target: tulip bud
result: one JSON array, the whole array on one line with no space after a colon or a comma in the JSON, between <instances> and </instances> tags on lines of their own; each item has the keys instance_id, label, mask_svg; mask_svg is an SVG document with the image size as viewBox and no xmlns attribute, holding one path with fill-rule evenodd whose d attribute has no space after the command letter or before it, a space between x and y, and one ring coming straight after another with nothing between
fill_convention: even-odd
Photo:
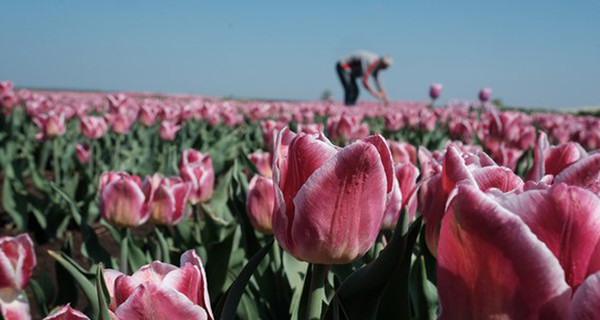
<instances>
[{"instance_id":1,"label":"tulip bud","mask_svg":"<svg viewBox=\"0 0 600 320\"><path fill-rule=\"evenodd\" d=\"M275 148L274 171L275 207L273 215L273 230L276 238L282 247L297 259L320 264L343 264L351 262L363 256L374 243L381 227L387 198L393 187L393 169L391 155L384 139L379 134L353 143L342 149L337 148L322 137L300 133L292 138L287 148L282 148L281 139L288 130L284 129L278 136Z\"/></svg>"},{"instance_id":2,"label":"tulip bud","mask_svg":"<svg viewBox=\"0 0 600 320\"><path fill-rule=\"evenodd\" d=\"M186 209L190 188L188 184L178 177L166 178L161 177L159 173L151 177L146 177L142 187L146 198L147 206L151 213L151 221L156 224L163 225L174 225L180 222L186 215Z\"/></svg>"},{"instance_id":3,"label":"tulip bud","mask_svg":"<svg viewBox=\"0 0 600 320\"><path fill-rule=\"evenodd\" d=\"M192 204L196 204L200 202L205 202L211 198L213 193L215 180L211 157L208 155L192 149L188 149L183 151L179 166L179 172L182 180L191 184L191 190L189 200Z\"/></svg>"},{"instance_id":4,"label":"tulip bud","mask_svg":"<svg viewBox=\"0 0 600 320\"><path fill-rule=\"evenodd\" d=\"M69 304L67 304L46 317L42 320L89 320L89 319L86 315L81 312L77 310L72 308Z\"/></svg>"},{"instance_id":5,"label":"tulip bud","mask_svg":"<svg viewBox=\"0 0 600 320\"><path fill-rule=\"evenodd\" d=\"M36 136L36 140L40 140L53 139L57 137L61 136L65 133L66 129L65 122L65 117L64 113L57 114L53 113L49 113L51 114L37 116L33 120L35 124L39 127L40 131Z\"/></svg>"},{"instance_id":6,"label":"tulip bud","mask_svg":"<svg viewBox=\"0 0 600 320\"><path fill-rule=\"evenodd\" d=\"M484 88L480 90L479 95L479 99L481 102L485 102L489 101L490 98L492 93L492 89L490 88Z\"/></svg>"},{"instance_id":7,"label":"tulip bud","mask_svg":"<svg viewBox=\"0 0 600 320\"><path fill-rule=\"evenodd\" d=\"M136 227L146 222L149 217L149 212L146 208L145 203L145 196L141 187L141 180L138 176L129 174L122 172L104 172L100 177L100 185L99 189L101 213L103 218L108 222L114 225L122 227Z\"/></svg>"},{"instance_id":8,"label":"tulip bud","mask_svg":"<svg viewBox=\"0 0 600 320\"><path fill-rule=\"evenodd\" d=\"M107 130L108 126L105 119L101 117L89 116L85 116L80 118L80 122L82 133L86 138L93 139L98 139L104 136Z\"/></svg>"},{"instance_id":9,"label":"tulip bud","mask_svg":"<svg viewBox=\"0 0 600 320\"><path fill-rule=\"evenodd\" d=\"M9 319L27 320L31 319L30 311L24 290L29 281L31 275L36 264L36 258L32 241L28 234L22 234L15 237L5 236L0 238L0 311L4 319Z\"/></svg>"},{"instance_id":10,"label":"tulip bud","mask_svg":"<svg viewBox=\"0 0 600 320\"><path fill-rule=\"evenodd\" d=\"M177 125L173 122L169 121L162 121L160 128L160 135L161 139L168 141L173 141L175 138L178 132L181 128L181 126Z\"/></svg>"},{"instance_id":11,"label":"tulip bud","mask_svg":"<svg viewBox=\"0 0 600 320\"><path fill-rule=\"evenodd\" d=\"M274 188L272 179L259 175L255 175L251 180L248 188L248 192L246 200L246 208L252 226L258 231L265 234L272 234L272 218L275 199L274 198Z\"/></svg>"},{"instance_id":12,"label":"tulip bud","mask_svg":"<svg viewBox=\"0 0 600 320\"><path fill-rule=\"evenodd\" d=\"M85 164L89 162L91 155L91 153L90 148L88 144L79 143L77 144L76 145L76 154L78 159L81 164Z\"/></svg>"},{"instance_id":13,"label":"tulip bud","mask_svg":"<svg viewBox=\"0 0 600 320\"><path fill-rule=\"evenodd\" d=\"M438 99L442 92L442 88L443 88L442 84L437 83L433 83L430 87L429 94L431 99L434 100Z\"/></svg>"},{"instance_id":14,"label":"tulip bud","mask_svg":"<svg viewBox=\"0 0 600 320\"><path fill-rule=\"evenodd\" d=\"M253 163L256 167L259 174L265 177L272 178L272 166L271 155L267 152L258 151L251 153L248 157Z\"/></svg>"}]
</instances>

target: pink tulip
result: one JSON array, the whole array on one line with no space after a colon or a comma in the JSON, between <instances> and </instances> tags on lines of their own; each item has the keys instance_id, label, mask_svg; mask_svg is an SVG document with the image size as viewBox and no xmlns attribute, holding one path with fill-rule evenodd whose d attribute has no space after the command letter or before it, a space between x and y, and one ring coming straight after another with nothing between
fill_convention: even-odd
<instances>
[{"instance_id":1,"label":"pink tulip","mask_svg":"<svg viewBox=\"0 0 600 320\"><path fill-rule=\"evenodd\" d=\"M480 101L483 102L487 102L491 98L492 90L491 88L484 88L482 89L481 89L478 96Z\"/></svg>"},{"instance_id":2,"label":"pink tulip","mask_svg":"<svg viewBox=\"0 0 600 320\"><path fill-rule=\"evenodd\" d=\"M442 223L438 253L438 262L437 281L441 312L440 319L492 319L497 316L509 319L564 319L572 292L564 279L564 272L555 256L530 230L522 219L504 209L472 185L461 185L451 207Z\"/></svg>"},{"instance_id":3,"label":"pink tulip","mask_svg":"<svg viewBox=\"0 0 600 320\"><path fill-rule=\"evenodd\" d=\"M201 259L194 250L188 250L181 257L180 267L156 261L142 267L131 276L124 275L114 270L105 270L104 276L111 296L110 312L113 318L119 320L136 320L159 319L182 320L214 320L207 289L206 277Z\"/></svg>"},{"instance_id":4,"label":"pink tulip","mask_svg":"<svg viewBox=\"0 0 600 320\"><path fill-rule=\"evenodd\" d=\"M414 165L410 163L400 163L394 164L394 169L395 173L394 178L394 184L391 196L389 196L383 221L382 229L394 229L397 223L403 209L408 206L409 220L414 219L417 207L416 194L417 189L416 180L419 174L419 170Z\"/></svg>"},{"instance_id":5,"label":"pink tulip","mask_svg":"<svg viewBox=\"0 0 600 320\"><path fill-rule=\"evenodd\" d=\"M129 110L125 113L107 114L105 117L110 124L111 122L111 129L114 133L123 134L127 134L131 129L131 127L135 121L137 114L134 110Z\"/></svg>"},{"instance_id":6,"label":"pink tulip","mask_svg":"<svg viewBox=\"0 0 600 320\"><path fill-rule=\"evenodd\" d=\"M85 164L89 162L90 160L91 155L91 151L89 145L81 143L77 143L75 148L76 154L78 159L81 164Z\"/></svg>"},{"instance_id":7,"label":"pink tulip","mask_svg":"<svg viewBox=\"0 0 600 320\"><path fill-rule=\"evenodd\" d=\"M362 119L357 116L351 116L344 113L336 117L330 117L327 122L327 131L331 139L345 143L364 138L368 136L370 129L368 123L362 123Z\"/></svg>"},{"instance_id":8,"label":"pink tulip","mask_svg":"<svg viewBox=\"0 0 600 320\"><path fill-rule=\"evenodd\" d=\"M431 99L434 100L438 99L442 92L442 90L443 86L441 84L437 83L432 83L430 87L429 94Z\"/></svg>"},{"instance_id":9,"label":"pink tulip","mask_svg":"<svg viewBox=\"0 0 600 320\"><path fill-rule=\"evenodd\" d=\"M282 146L282 139L289 130L284 129L278 136L275 148L274 168L275 204L273 227L275 237L283 248L297 259L320 264L342 264L351 262L361 257L373 244L381 227L387 198L393 187L393 169L391 155L384 139L379 134L356 142L342 149L335 147L322 136L310 135L299 133L292 138L287 149Z\"/></svg>"},{"instance_id":10,"label":"pink tulip","mask_svg":"<svg viewBox=\"0 0 600 320\"><path fill-rule=\"evenodd\" d=\"M251 180L248 189L246 201L246 207L250 222L255 229L260 232L266 234L272 234L272 220L275 201L274 196L274 190L273 179L259 175L255 175Z\"/></svg>"},{"instance_id":11,"label":"pink tulip","mask_svg":"<svg viewBox=\"0 0 600 320\"><path fill-rule=\"evenodd\" d=\"M534 151L534 162L532 167L528 174L528 179L537 182L543 179L545 176L550 175L553 177L559 174L572 165L588 156L586 152L578 143L574 142L565 143L558 146L550 146L548 141L547 136L544 132L540 132ZM600 166L595 169L588 167L586 169L588 173L599 172Z\"/></svg>"},{"instance_id":12,"label":"pink tulip","mask_svg":"<svg viewBox=\"0 0 600 320\"><path fill-rule=\"evenodd\" d=\"M182 179L186 182L191 184L191 190L189 200L192 204L196 204L200 202L207 202L212 196L214 188L215 180L214 172L211 158L209 154L204 154L198 151L191 149L183 151L181 159L179 163L179 172Z\"/></svg>"},{"instance_id":13,"label":"pink tulip","mask_svg":"<svg viewBox=\"0 0 600 320\"><path fill-rule=\"evenodd\" d=\"M141 186L141 180L138 176L129 174L122 172L104 172L100 177L99 195L100 197L100 206L102 217L108 222L114 225L122 227L135 227L141 225L147 221L150 215L145 203L146 198Z\"/></svg>"},{"instance_id":14,"label":"pink tulip","mask_svg":"<svg viewBox=\"0 0 600 320\"><path fill-rule=\"evenodd\" d=\"M155 123L158 112L158 108L155 107L147 104L142 104L140 107L140 123L141 123L146 126L151 126Z\"/></svg>"},{"instance_id":15,"label":"pink tulip","mask_svg":"<svg viewBox=\"0 0 600 320\"><path fill-rule=\"evenodd\" d=\"M36 136L36 140L42 140L53 139L57 137L61 136L65 133L66 129L65 121L65 117L63 113L58 114L50 113L51 114L37 116L32 121L39 127L40 131Z\"/></svg>"},{"instance_id":16,"label":"pink tulip","mask_svg":"<svg viewBox=\"0 0 600 320\"><path fill-rule=\"evenodd\" d=\"M263 152L259 150L251 153L248 157L253 163L256 167L259 174L265 177L272 178L272 166L271 155L267 152Z\"/></svg>"},{"instance_id":17,"label":"pink tulip","mask_svg":"<svg viewBox=\"0 0 600 320\"><path fill-rule=\"evenodd\" d=\"M190 190L190 186L179 177L163 178L160 174L156 174L151 177L146 177L142 186L146 199L147 207L150 212L150 218L153 223L160 225L174 225L180 222L187 214L186 207Z\"/></svg>"},{"instance_id":18,"label":"pink tulip","mask_svg":"<svg viewBox=\"0 0 600 320\"><path fill-rule=\"evenodd\" d=\"M178 132L181 128L181 126L177 125L173 122L169 121L162 121L160 128L160 135L161 139L168 141L173 141L175 138Z\"/></svg>"},{"instance_id":19,"label":"pink tulip","mask_svg":"<svg viewBox=\"0 0 600 320\"><path fill-rule=\"evenodd\" d=\"M458 188L456 194L442 223L438 254L438 287L442 312L441 319L481 319L501 315L516 319L596 319L599 315L597 304L600 298L600 198L580 187L558 184L548 189L529 190L521 193L503 194L491 189L487 196L472 183L463 182Z\"/></svg>"},{"instance_id":20,"label":"pink tulip","mask_svg":"<svg viewBox=\"0 0 600 320\"><path fill-rule=\"evenodd\" d=\"M86 138L93 139L98 139L104 136L107 130L108 124L107 126L106 120L102 117L89 116L85 116L80 118L80 122L82 133Z\"/></svg>"},{"instance_id":21,"label":"pink tulip","mask_svg":"<svg viewBox=\"0 0 600 320\"><path fill-rule=\"evenodd\" d=\"M319 123L316 123L302 124L301 123L297 125L297 130L298 132L302 132L308 134L318 134L324 130L323 125Z\"/></svg>"},{"instance_id":22,"label":"pink tulip","mask_svg":"<svg viewBox=\"0 0 600 320\"><path fill-rule=\"evenodd\" d=\"M44 320L89 320L89 319L86 315L79 311L75 309L71 308L69 304L67 304L46 317L45 316Z\"/></svg>"},{"instance_id":23,"label":"pink tulip","mask_svg":"<svg viewBox=\"0 0 600 320\"><path fill-rule=\"evenodd\" d=\"M432 254L436 256L440 224L445 213L445 209L451 194L457 184L464 180L470 181L484 191L494 188L502 192L509 192L522 190L524 182L508 168L498 166L488 157L484 153L476 154L462 153L455 147L451 145L447 149L443 159L443 163L441 171L431 176L421 185L420 203L420 210L426 221L425 231L427 244Z\"/></svg>"},{"instance_id":24,"label":"pink tulip","mask_svg":"<svg viewBox=\"0 0 600 320\"><path fill-rule=\"evenodd\" d=\"M36 264L36 258L34 250L33 242L28 234L22 234L15 237L5 236L0 238L0 311L5 320L27 320L31 319L29 304L24 289L28 283L31 275Z\"/></svg>"},{"instance_id":25,"label":"pink tulip","mask_svg":"<svg viewBox=\"0 0 600 320\"><path fill-rule=\"evenodd\" d=\"M388 145L390 149L394 163L404 163L408 162L416 164L417 152L416 148L410 144L405 142L400 142L388 140Z\"/></svg>"},{"instance_id":26,"label":"pink tulip","mask_svg":"<svg viewBox=\"0 0 600 320\"><path fill-rule=\"evenodd\" d=\"M272 120L269 120L265 121L260 123L260 124L263 135L263 139L266 146L270 149L272 149L273 145L273 140L276 132L282 130L287 124L283 122L277 122Z\"/></svg>"}]
</instances>

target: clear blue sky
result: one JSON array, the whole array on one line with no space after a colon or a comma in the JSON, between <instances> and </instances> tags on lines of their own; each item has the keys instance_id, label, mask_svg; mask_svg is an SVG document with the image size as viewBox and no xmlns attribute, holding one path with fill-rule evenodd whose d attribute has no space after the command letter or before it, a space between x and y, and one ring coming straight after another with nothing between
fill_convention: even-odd
<instances>
[{"instance_id":1,"label":"clear blue sky","mask_svg":"<svg viewBox=\"0 0 600 320\"><path fill-rule=\"evenodd\" d=\"M567 106L600 105L600 1L438 1L161 1L139 0L104 1L68 0L20 0L0 2L0 79L10 79L20 86L175 92L191 92L209 95L231 95L246 97L317 99L324 89L331 89L337 99L341 99L341 89L334 71L334 62L340 57L359 48L389 54L395 59L393 67L381 75L393 100L425 100L430 82L441 82L444 86L443 100L453 98L474 98L480 87L489 86L508 104L526 106ZM368 96L363 89L361 98Z\"/></svg>"}]
</instances>

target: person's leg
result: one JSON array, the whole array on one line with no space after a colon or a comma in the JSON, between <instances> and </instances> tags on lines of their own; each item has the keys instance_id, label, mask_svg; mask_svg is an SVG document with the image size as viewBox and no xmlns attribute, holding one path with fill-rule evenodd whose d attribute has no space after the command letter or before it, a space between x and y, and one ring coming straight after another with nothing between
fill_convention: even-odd
<instances>
[{"instance_id":1,"label":"person's leg","mask_svg":"<svg viewBox=\"0 0 600 320\"><path fill-rule=\"evenodd\" d=\"M352 84L352 80L350 76L347 71L343 68L341 66L338 62L336 65L336 71L337 73L344 90L344 101L346 105L350 105L352 93L351 90Z\"/></svg>"},{"instance_id":2,"label":"person's leg","mask_svg":"<svg viewBox=\"0 0 600 320\"><path fill-rule=\"evenodd\" d=\"M346 105L355 105L358 99L359 93L359 88L357 84L357 79L355 78L351 78L349 87L347 91L346 101Z\"/></svg>"}]
</instances>

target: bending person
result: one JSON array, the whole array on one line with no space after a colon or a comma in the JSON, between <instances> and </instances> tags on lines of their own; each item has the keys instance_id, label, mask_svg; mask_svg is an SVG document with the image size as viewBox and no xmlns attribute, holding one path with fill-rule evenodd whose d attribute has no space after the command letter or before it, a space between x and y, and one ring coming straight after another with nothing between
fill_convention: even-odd
<instances>
[{"instance_id":1,"label":"bending person","mask_svg":"<svg viewBox=\"0 0 600 320\"><path fill-rule=\"evenodd\" d=\"M379 71L387 69L392 63L391 57L387 56L379 56L373 53L365 51L358 51L344 58L337 62L336 67L337 72L345 92L345 96L344 101L347 106L355 105L359 94L359 89L356 82L357 78L362 78L362 83L365 89L374 97L387 105L389 104L389 99L385 91L379 78ZM375 90L369 85L369 80L372 76L377 90Z\"/></svg>"}]
</instances>

